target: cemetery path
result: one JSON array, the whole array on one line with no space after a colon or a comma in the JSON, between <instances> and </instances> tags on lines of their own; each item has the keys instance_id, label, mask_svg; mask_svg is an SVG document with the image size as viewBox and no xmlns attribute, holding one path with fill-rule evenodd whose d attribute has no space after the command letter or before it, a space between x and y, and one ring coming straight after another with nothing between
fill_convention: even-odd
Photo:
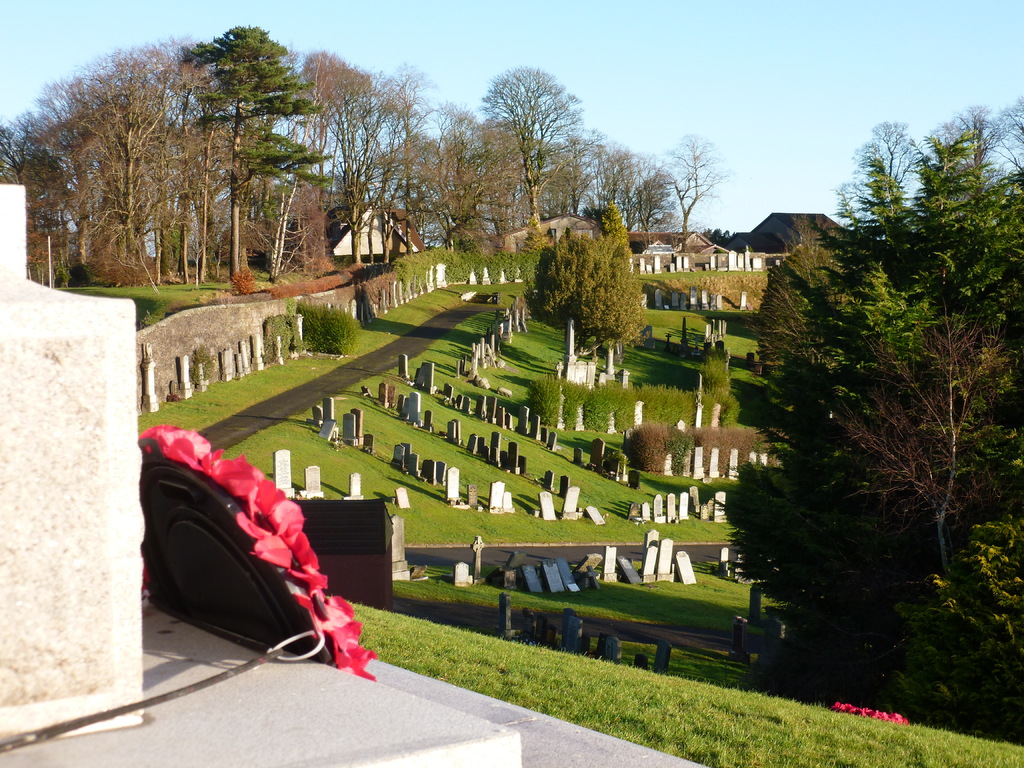
<instances>
[{"instance_id":1,"label":"cemetery path","mask_svg":"<svg viewBox=\"0 0 1024 768\"><path fill-rule=\"evenodd\" d=\"M256 433L319 404L323 397L331 396L357 384L364 379L383 373L397 366L398 355L405 354L412 358L424 352L432 343L475 314L493 311L494 305L478 304L464 304L436 315L408 334L401 336L381 347L342 364L330 372L299 386L269 398L204 429L201 433L215 449L227 449Z\"/></svg>"},{"instance_id":2,"label":"cemetery path","mask_svg":"<svg viewBox=\"0 0 1024 768\"><path fill-rule=\"evenodd\" d=\"M732 649L732 629L722 631L680 626L654 624L581 616L584 632L594 638L602 633L617 637L622 641L652 644L665 640L676 646L697 648L728 652ZM498 607L422 600L393 597L394 612L452 626L495 631L498 623ZM760 653L762 637L751 632L748 636L748 651ZM521 611L513 608L513 628L521 630L526 625ZM552 626L561 627L562 613L536 612L546 616Z\"/></svg>"}]
</instances>

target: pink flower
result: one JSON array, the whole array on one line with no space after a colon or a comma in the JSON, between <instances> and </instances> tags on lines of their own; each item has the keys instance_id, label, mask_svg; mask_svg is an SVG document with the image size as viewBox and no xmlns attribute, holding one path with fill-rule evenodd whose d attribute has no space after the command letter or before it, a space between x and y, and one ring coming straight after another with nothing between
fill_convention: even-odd
<instances>
[{"instance_id":1,"label":"pink flower","mask_svg":"<svg viewBox=\"0 0 1024 768\"><path fill-rule=\"evenodd\" d=\"M897 713L890 713L868 708L857 707L853 705L839 702L837 701L829 708L833 711L857 715L899 724L909 724L909 720L903 716Z\"/></svg>"}]
</instances>

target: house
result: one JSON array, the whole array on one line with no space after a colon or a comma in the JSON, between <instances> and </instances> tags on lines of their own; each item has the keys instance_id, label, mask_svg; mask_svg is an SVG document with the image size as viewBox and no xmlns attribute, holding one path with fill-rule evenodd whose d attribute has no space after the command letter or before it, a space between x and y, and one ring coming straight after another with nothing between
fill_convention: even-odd
<instances>
[{"instance_id":1,"label":"house","mask_svg":"<svg viewBox=\"0 0 1024 768\"><path fill-rule=\"evenodd\" d=\"M647 255L657 253L663 255L677 253L696 253L703 254L715 252L717 246L701 233L691 232L684 241L683 233L677 232L628 232L631 250L634 255Z\"/></svg>"},{"instance_id":2,"label":"house","mask_svg":"<svg viewBox=\"0 0 1024 768\"><path fill-rule=\"evenodd\" d=\"M563 236L566 230L570 230L576 236L583 236L597 239L601 234L600 225L596 220L574 214L566 214L541 221L539 227L540 232L553 240L557 240ZM528 226L505 235L502 241L503 250L514 252L521 252L532 228Z\"/></svg>"},{"instance_id":3,"label":"house","mask_svg":"<svg viewBox=\"0 0 1024 768\"><path fill-rule=\"evenodd\" d=\"M749 232L736 233L725 246L726 250L739 252L747 250L758 253L773 254L785 254L800 244L803 235L815 232L819 229L829 230L841 226L825 214L813 213L774 213L770 214L766 219Z\"/></svg>"},{"instance_id":4,"label":"house","mask_svg":"<svg viewBox=\"0 0 1024 768\"><path fill-rule=\"evenodd\" d=\"M371 262L376 261L387 262L396 257L425 250L424 244L404 209L390 209L385 211L368 211L363 217L364 224L360 239L360 259ZM334 257L343 259L354 257L352 226L341 220L339 210L329 212L328 237L328 248Z\"/></svg>"}]
</instances>

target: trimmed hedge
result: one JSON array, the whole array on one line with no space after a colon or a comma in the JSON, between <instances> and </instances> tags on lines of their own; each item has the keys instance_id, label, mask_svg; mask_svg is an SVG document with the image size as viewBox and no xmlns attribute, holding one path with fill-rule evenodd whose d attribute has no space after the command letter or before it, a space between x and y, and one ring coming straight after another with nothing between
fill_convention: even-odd
<instances>
[{"instance_id":1,"label":"trimmed hedge","mask_svg":"<svg viewBox=\"0 0 1024 768\"><path fill-rule=\"evenodd\" d=\"M355 348L357 338L360 327L359 322L348 313L340 309L303 302L298 305L298 313L303 316L304 337L307 348L312 351L324 354L346 355L351 353Z\"/></svg>"}]
</instances>

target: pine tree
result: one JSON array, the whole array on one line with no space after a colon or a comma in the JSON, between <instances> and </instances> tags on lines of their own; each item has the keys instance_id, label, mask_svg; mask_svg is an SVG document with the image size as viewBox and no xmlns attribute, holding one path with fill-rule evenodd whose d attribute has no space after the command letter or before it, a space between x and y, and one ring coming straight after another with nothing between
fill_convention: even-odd
<instances>
[{"instance_id":1,"label":"pine tree","mask_svg":"<svg viewBox=\"0 0 1024 768\"><path fill-rule=\"evenodd\" d=\"M288 50L271 39L266 31L257 27L235 27L211 42L197 45L187 53L191 60L210 69L213 87L205 96L208 112L207 122L223 124L229 137L231 162L229 183L231 215L230 251L230 274L241 270L240 215L246 191L254 178L296 173L312 177L307 170L320 158L303 146L274 131L280 118L303 116L316 111L313 102L299 95L307 86L295 74L285 60Z\"/></svg>"}]
</instances>

